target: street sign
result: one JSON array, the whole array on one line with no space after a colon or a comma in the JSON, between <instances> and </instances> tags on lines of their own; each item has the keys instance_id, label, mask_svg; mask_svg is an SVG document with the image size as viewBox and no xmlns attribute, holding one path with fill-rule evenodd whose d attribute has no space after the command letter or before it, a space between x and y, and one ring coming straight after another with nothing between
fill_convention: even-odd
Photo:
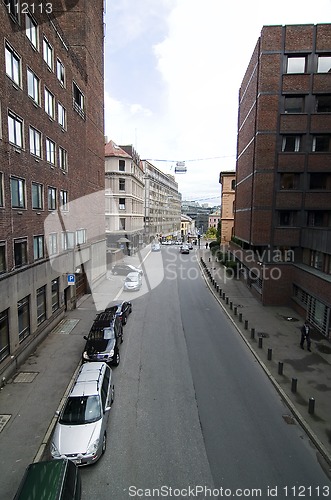
<instances>
[{"instance_id":1,"label":"street sign","mask_svg":"<svg viewBox=\"0 0 331 500\"><path fill-rule=\"evenodd\" d=\"M69 274L68 273L67 278L68 285L75 285L75 275L73 274Z\"/></svg>"}]
</instances>

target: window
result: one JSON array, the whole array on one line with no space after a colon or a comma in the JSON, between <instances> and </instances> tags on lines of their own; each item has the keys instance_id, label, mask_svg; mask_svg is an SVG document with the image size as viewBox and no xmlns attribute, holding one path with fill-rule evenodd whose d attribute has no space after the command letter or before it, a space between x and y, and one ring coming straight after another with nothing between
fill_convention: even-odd
<instances>
[{"instance_id":1,"label":"window","mask_svg":"<svg viewBox=\"0 0 331 500\"><path fill-rule=\"evenodd\" d=\"M290 96L286 96L285 98L284 107L284 112L287 113L300 113L304 112L304 97L300 96L293 96L295 97Z\"/></svg>"},{"instance_id":2,"label":"window","mask_svg":"<svg viewBox=\"0 0 331 500\"><path fill-rule=\"evenodd\" d=\"M125 160L119 159L119 171L124 172L125 172Z\"/></svg>"},{"instance_id":3,"label":"window","mask_svg":"<svg viewBox=\"0 0 331 500\"><path fill-rule=\"evenodd\" d=\"M52 312L56 311L59 307L59 279L56 279L51 282L51 287L52 307Z\"/></svg>"},{"instance_id":4,"label":"window","mask_svg":"<svg viewBox=\"0 0 331 500\"><path fill-rule=\"evenodd\" d=\"M294 226L296 217L294 212L290 211L282 210L284 211L279 211L279 225L282 226Z\"/></svg>"},{"instance_id":5,"label":"window","mask_svg":"<svg viewBox=\"0 0 331 500\"><path fill-rule=\"evenodd\" d=\"M5 3L4 1L7 10L9 14L14 20L14 21L19 22L19 15L21 7L20 6L20 0L5 0Z\"/></svg>"},{"instance_id":6,"label":"window","mask_svg":"<svg viewBox=\"0 0 331 500\"><path fill-rule=\"evenodd\" d=\"M53 119L55 118L55 99L53 94L45 87L45 110L48 115Z\"/></svg>"},{"instance_id":7,"label":"window","mask_svg":"<svg viewBox=\"0 0 331 500\"><path fill-rule=\"evenodd\" d=\"M235 190L236 184L236 182L234 178L231 182L231 190Z\"/></svg>"},{"instance_id":8,"label":"window","mask_svg":"<svg viewBox=\"0 0 331 500\"><path fill-rule=\"evenodd\" d=\"M56 71L57 77L62 86L65 86L65 69L63 64L58 58L57 60L56 67Z\"/></svg>"},{"instance_id":9,"label":"window","mask_svg":"<svg viewBox=\"0 0 331 500\"><path fill-rule=\"evenodd\" d=\"M53 70L53 48L50 44L46 38L44 38L43 41L43 56L44 60L49 68L52 70Z\"/></svg>"},{"instance_id":10,"label":"window","mask_svg":"<svg viewBox=\"0 0 331 500\"><path fill-rule=\"evenodd\" d=\"M5 241L1 241L0 244L0 273L2 273L6 272L7 268L6 259L6 245Z\"/></svg>"},{"instance_id":11,"label":"window","mask_svg":"<svg viewBox=\"0 0 331 500\"><path fill-rule=\"evenodd\" d=\"M119 190L121 191L125 191L125 179L119 179Z\"/></svg>"},{"instance_id":12,"label":"window","mask_svg":"<svg viewBox=\"0 0 331 500\"><path fill-rule=\"evenodd\" d=\"M44 258L44 236L42 235L37 235L39 236L34 236L33 240L34 258L35 261L40 259Z\"/></svg>"},{"instance_id":13,"label":"window","mask_svg":"<svg viewBox=\"0 0 331 500\"><path fill-rule=\"evenodd\" d=\"M58 122L61 127L66 130L66 110L62 104L60 103L58 103Z\"/></svg>"},{"instance_id":14,"label":"window","mask_svg":"<svg viewBox=\"0 0 331 500\"><path fill-rule=\"evenodd\" d=\"M330 211L321 211L318 210L314 211L309 211L307 215L307 226L312 227L330 227L331 225L331 215Z\"/></svg>"},{"instance_id":15,"label":"window","mask_svg":"<svg viewBox=\"0 0 331 500\"><path fill-rule=\"evenodd\" d=\"M38 28L37 24L34 20L30 14L26 14L26 35L30 41L33 47L37 49L38 47Z\"/></svg>"},{"instance_id":16,"label":"window","mask_svg":"<svg viewBox=\"0 0 331 500\"><path fill-rule=\"evenodd\" d=\"M1 361L6 358L10 354L9 343L9 319L8 310L7 310L0 312L0 361Z\"/></svg>"},{"instance_id":17,"label":"window","mask_svg":"<svg viewBox=\"0 0 331 500\"><path fill-rule=\"evenodd\" d=\"M75 234L76 233L67 231L68 232L61 233L61 244L62 250L65 250L74 248L75 244Z\"/></svg>"},{"instance_id":18,"label":"window","mask_svg":"<svg viewBox=\"0 0 331 500\"><path fill-rule=\"evenodd\" d=\"M331 72L331 56L329 55L325 56L318 56L318 61L317 72L320 73L327 73Z\"/></svg>"},{"instance_id":19,"label":"window","mask_svg":"<svg viewBox=\"0 0 331 500\"><path fill-rule=\"evenodd\" d=\"M300 136L290 135L286 136L283 136L282 143L282 152L299 152L300 150Z\"/></svg>"},{"instance_id":20,"label":"window","mask_svg":"<svg viewBox=\"0 0 331 500\"><path fill-rule=\"evenodd\" d=\"M56 210L57 206L56 199L57 192L56 194L56 188L50 187L48 189L48 209L51 210Z\"/></svg>"},{"instance_id":21,"label":"window","mask_svg":"<svg viewBox=\"0 0 331 500\"><path fill-rule=\"evenodd\" d=\"M60 207L62 211L68 211L68 192L63 190L61 190L60 193Z\"/></svg>"},{"instance_id":22,"label":"window","mask_svg":"<svg viewBox=\"0 0 331 500\"><path fill-rule=\"evenodd\" d=\"M43 286L38 289L37 290L36 294L37 310L37 324L40 325L46 318L46 286Z\"/></svg>"},{"instance_id":23,"label":"window","mask_svg":"<svg viewBox=\"0 0 331 500\"><path fill-rule=\"evenodd\" d=\"M312 147L312 151L315 152L329 152L330 150L330 136L328 135L322 135L318 136L314 136L313 138Z\"/></svg>"},{"instance_id":24,"label":"window","mask_svg":"<svg viewBox=\"0 0 331 500\"><path fill-rule=\"evenodd\" d=\"M21 59L17 53L6 43L5 48L5 66L7 75L16 85L21 86Z\"/></svg>"},{"instance_id":25,"label":"window","mask_svg":"<svg viewBox=\"0 0 331 500\"><path fill-rule=\"evenodd\" d=\"M76 240L77 244L82 244L86 243L86 229L80 229L76 231Z\"/></svg>"},{"instance_id":26,"label":"window","mask_svg":"<svg viewBox=\"0 0 331 500\"><path fill-rule=\"evenodd\" d=\"M27 71L27 76L28 94L34 101L36 104L40 105L40 81L38 77L28 68Z\"/></svg>"},{"instance_id":27,"label":"window","mask_svg":"<svg viewBox=\"0 0 331 500\"><path fill-rule=\"evenodd\" d=\"M10 179L11 191L11 203L13 208L24 208L26 207L25 198L25 180L18 178L13 177Z\"/></svg>"},{"instance_id":28,"label":"window","mask_svg":"<svg viewBox=\"0 0 331 500\"><path fill-rule=\"evenodd\" d=\"M300 175L295 173L282 173L280 176L280 189L285 190L290 190L299 189L300 179Z\"/></svg>"},{"instance_id":29,"label":"window","mask_svg":"<svg viewBox=\"0 0 331 500\"><path fill-rule=\"evenodd\" d=\"M30 335L30 322L29 299L29 295L21 300L17 303L18 313L18 322L19 338L19 342L21 342Z\"/></svg>"},{"instance_id":30,"label":"window","mask_svg":"<svg viewBox=\"0 0 331 500\"><path fill-rule=\"evenodd\" d=\"M53 165L55 165L55 143L51 140L48 138L46 138L46 161L52 164Z\"/></svg>"},{"instance_id":31,"label":"window","mask_svg":"<svg viewBox=\"0 0 331 500\"><path fill-rule=\"evenodd\" d=\"M119 230L123 230L127 229L125 227L125 223L126 219L124 218L119 218Z\"/></svg>"},{"instance_id":32,"label":"window","mask_svg":"<svg viewBox=\"0 0 331 500\"><path fill-rule=\"evenodd\" d=\"M66 172L67 172L68 168L67 162L68 164L67 157L67 151L61 147L58 148L59 161L59 165L60 169Z\"/></svg>"},{"instance_id":33,"label":"window","mask_svg":"<svg viewBox=\"0 0 331 500\"><path fill-rule=\"evenodd\" d=\"M23 147L23 120L19 117L10 111L8 111L8 128L9 142L18 147L21 148Z\"/></svg>"},{"instance_id":34,"label":"window","mask_svg":"<svg viewBox=\"0 0 331 500\"><path fill-rule=\"evenodd\" d=\"M310 266L316 269L321 270L323 269L323 253L316 251L311 251L311 255Z\"/></svg>"},{"instance_id":35,"label":"window","mask_svg":"<svg viewBox=\"0 0 331 500\"><path fill-rule=\"evenodd\" d=\"M73 82L73 106L76 111L84 118L85 116L85 99L83 94L77 85Z\"/></svg>"},{"instance_id":36,"label":"window","mask_svg":"<svg viewBox=\"0 0 331 500\"><path fill-rule=\"evenodd\" d=\"M287 64L286 73L305 73L306 69L306 57L304 56L288 56L287 60Z\"/></svg>"},{"instance_id":37,"label":"window","mask_svg":"<svg viewBox=\"0 0 331 500\"><path fill-rule=\"evenodd\" d=\"M48 253L50 256L58 253L58 252L57 233L51 233L50 235L49 233L48 244Z\"/></svg>"},{"instance_id":38,"label":"window","mask_svg":"<svg viewBox=\"0 0 331 500\"><path fill-rule=\"evenodd\" d=\"M28 263L27 256L27 239L25 238L23 239L14 240L14 257L15 267L20 267L27 264Z\"/></svg>"},{"instance_id":39,"label":"window","mask_svg":"<svg viewBox=\"0 0 331 500\"><path fill-rule=\"evenodd\" d=\"M43 209L43 188L42 184L34 183L33 181L32 186L32 208L40 210Z\"/></svg>"},{"instance_id":40,"label":"window","mask_svg":"<svg viewBox=\"0 0 331 500\"><path fill-rule=\"evenodd\" d=\"M4 173L0 172L0 207L3 207L4 205L4 193L3 178L3 174Z\"/></svg>"},{"instance_id":41,"label":"window","mask_svg":"<svg viewBox=\"0 0 331 500\"><path fill-rule=\"evenodd\" d=\"M331 111L331 96L330 94L328 95L316 95L316 112L319 113L330 113Z\"/></svg>"},{"instance_id":42,"label":"window","mask_svg":"<svg viewBox=\"0 0 331 500\"><path fill-rule=\"evenodd\" d=\"M126 206L125 208L125 198L119 198L119 209L121 210L125 210Z\"/></svg>"},{"instance_id":43,"label":"window","mask_svg":"<svg viewBox=\"0 0 331 500\"><path fill-rule=\"evenodd\" d=\"M41 133L37 130L34 128L30 126L29 129L30 155L31 154L40 158L41 158Z\"/></svg>"},{"instance_id":44,"label":"window","mask_svg":"<svg viewBox=\"0 0 331 500\"><path fill-rule=\"evenodd\" d=\"M310 180L309 189L327 190L331 190L331 174L329 173L324 172L322 173L311 173L310 176Z\"/></svg>"}]
</instances>

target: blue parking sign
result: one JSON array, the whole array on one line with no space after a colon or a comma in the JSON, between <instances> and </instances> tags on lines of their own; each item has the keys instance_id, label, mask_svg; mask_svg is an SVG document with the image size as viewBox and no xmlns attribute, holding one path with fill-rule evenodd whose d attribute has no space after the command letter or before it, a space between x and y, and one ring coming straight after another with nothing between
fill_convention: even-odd
<instances>
[{"instance_id":1,"label":"blue parking sign","mask_svg":"<svg viewBox=\"0 0 331 500\"><path fill-rule=\"evenodd\" d=\"M75 283L75 275L73 274L69 274L68 273L67 278L68 285L74 285Z\"/></svg>"}]
</instances>

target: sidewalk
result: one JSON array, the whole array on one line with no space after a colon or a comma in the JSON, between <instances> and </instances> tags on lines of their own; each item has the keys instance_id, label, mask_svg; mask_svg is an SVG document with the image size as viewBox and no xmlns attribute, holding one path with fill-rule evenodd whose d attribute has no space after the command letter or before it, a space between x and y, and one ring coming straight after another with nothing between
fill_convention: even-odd
<instances>
[{"instance_id":1,"label":"sidewalk","mask_svg":"<svg viewBox=\"0 0 331 500\"><path fill-rule=\"evenodd\" d=\"M239 280L228 278L222 264L216 262L209 249L201 248L198 253L198 259L202 258L206 266L202 266L207 284L263 368L291 411L283 418L289 423L294 423L291 413L293 414L310 437L326 461L329 472L331 474L331 343L324 337L316 332L311 334L311 352L300 349L300 329L303 323L302 318L290 307L264 306L254 297L246 285Z\"/></svg>"}]
</instances>

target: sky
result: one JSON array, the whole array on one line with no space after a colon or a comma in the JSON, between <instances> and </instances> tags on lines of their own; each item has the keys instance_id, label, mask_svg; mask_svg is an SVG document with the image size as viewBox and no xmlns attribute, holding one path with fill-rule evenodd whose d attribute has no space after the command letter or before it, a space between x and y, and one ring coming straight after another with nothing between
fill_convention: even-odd
<instances>
[{"instance_id":1,"label":"sky","mask_svg":"<svg viewBox=\"0 0 331 500\"><path fill-rule=\"evenodd\" d=\"M219 175L221 171L235 170L237 129L238 97L240 85L254 49L264 25L308 24L327 23L331 22L331 0L249 0L147 0L106 0L105 27L105 136L119 145L132 144L141 159L147 159L164 172L175 175L183 200L197 201L212 206L220 204L220 192ZM174 174L177 161L184 161L188 171L183 174Z\"/></svg>"}]
</instances>

